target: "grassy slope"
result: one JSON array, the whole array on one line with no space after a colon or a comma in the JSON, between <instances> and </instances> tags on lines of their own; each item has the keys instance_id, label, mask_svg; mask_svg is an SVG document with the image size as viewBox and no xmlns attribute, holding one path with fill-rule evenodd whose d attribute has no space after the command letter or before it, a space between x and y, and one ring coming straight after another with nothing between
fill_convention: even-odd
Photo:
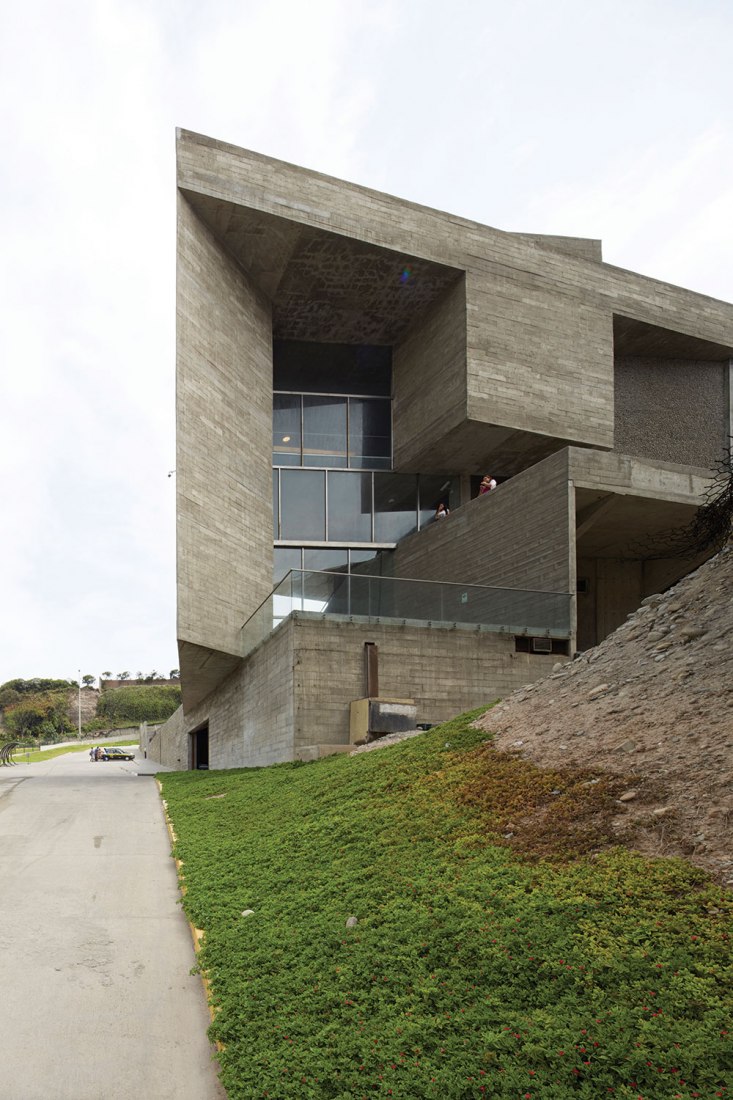
<instances>
[{"instance_id":1,"label":"grassy slope","mask_svg":"<svg viewBox=\"0 0 733 1100\"><path fill-rule=\"evenodd\" d=\"M224 1044L222 1076L231 1100L260 1097L540 1098L664 1098L729 1095L733 1072L726 1020L732 986L729 947L732 901L700 872L678 861L645 861L618 847L595 855L604 805L617 793L581 776L545 775L488 749L465 717L380 752L249 771L165 774L162 779L185 877L187 914L206 934L201 962L211 978L217 1015L211 1034ZM533 838L523 854L503 834L510 827ZM581 860L563 862L562 851L576 845L589 851ZM344 927L350 914L359 917L356 928Z\"/></svg>"}]
</instances>

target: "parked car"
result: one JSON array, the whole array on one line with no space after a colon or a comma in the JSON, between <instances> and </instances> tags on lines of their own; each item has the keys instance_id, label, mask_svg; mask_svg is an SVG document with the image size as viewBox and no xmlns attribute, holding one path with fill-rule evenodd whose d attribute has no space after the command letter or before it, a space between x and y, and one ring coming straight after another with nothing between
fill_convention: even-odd
<instances>
[{"instance_id":1,"label":"parked car","mask_svg":"<svg viewBox=\"0 0 733 1100\"><path fill-rule=\"evenodd\" d=\"M105 760L119 760L134 761L134 753L128 750L117 747L110 747L104 749L100 759Z\"/></svg>"}]
</instances>

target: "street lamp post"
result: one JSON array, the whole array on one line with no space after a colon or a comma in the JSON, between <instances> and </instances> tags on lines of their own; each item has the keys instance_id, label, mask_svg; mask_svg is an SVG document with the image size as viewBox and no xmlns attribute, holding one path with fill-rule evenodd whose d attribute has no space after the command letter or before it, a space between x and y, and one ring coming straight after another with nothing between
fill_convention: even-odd
<instances>
[{"instance_id":1,"label":"street lamp post","mask_svg":"<svg viewBox=\"0 0 733 1100\"><path fill-rule=\"evenodd\" d=\"M81 673L79 668L78 681L78 736L81 740L81 728L82 724L81 717Z\"/></svg>"}]
</instances>

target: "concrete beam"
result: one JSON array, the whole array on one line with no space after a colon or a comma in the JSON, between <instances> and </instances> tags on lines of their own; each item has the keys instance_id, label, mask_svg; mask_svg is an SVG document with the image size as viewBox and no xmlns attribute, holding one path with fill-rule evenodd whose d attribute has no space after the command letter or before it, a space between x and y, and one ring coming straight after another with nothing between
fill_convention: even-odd
<instances>
[{"instance_id":1,"label":"concrete beam","mask_svg":"<svg viewBox=\"0 0 733 1100\"><path fill-rule=\"evenodd\" d=\"M589 505L580 512L576 519L576 540L582 537L589 528L611 509L616 499L613 494L608 494L603 498Z\"/></svg>"}]
</instances>

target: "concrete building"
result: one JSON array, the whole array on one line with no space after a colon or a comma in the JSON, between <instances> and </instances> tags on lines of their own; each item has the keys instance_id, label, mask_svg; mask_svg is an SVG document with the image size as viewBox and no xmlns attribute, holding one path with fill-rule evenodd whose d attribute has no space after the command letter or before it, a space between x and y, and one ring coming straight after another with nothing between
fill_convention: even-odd
<instances>
[{"instance_id":1,"label":"concrete building","mask_svg":"<svg viewBox=\"0 0 733 1100\"><path fill-rule=\"evenodd\" d=\"M437 722L547 673L554 663L603 639L645 596L678 580L697 560L660 557L651 547L662 532L689 522L731 437L733 306L602 262L600 241L504 232L183 131L178 133L177 454L177 571L178 635L183 707L150 742L148 755L182 768L258 765L349 748L351 703L367 698L413 701L416 719ZM478 496L481 474L497 480L497 488ZM434 518L441 501L451 510L447 519Z\"/></svg>"}]
</instances>

